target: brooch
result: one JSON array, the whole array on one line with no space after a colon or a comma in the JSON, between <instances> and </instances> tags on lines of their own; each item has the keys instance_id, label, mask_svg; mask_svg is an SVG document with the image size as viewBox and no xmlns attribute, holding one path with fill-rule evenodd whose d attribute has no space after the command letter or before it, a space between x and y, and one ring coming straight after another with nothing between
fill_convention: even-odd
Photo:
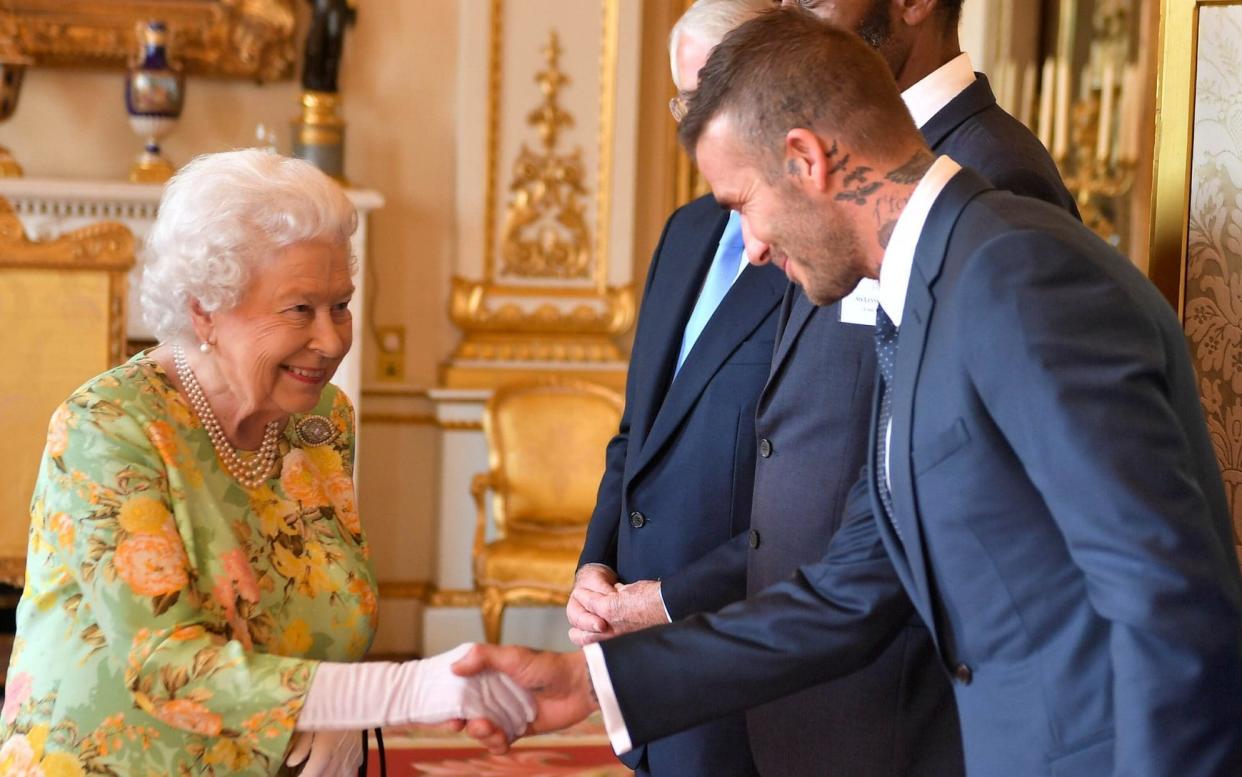
<instances>
[{"instance_id":1,"label":"brooch","mask_svg":"<svg viewBox=\"0 0 1242 777\"><path fill-rule=\"evenodd\" d=\"M329 418L319 415L308 415L299 420L295 426L295 431L300 441L306 446L317 447L329 444L338 437L339 431Z\"/></svg>"}]
</instances>

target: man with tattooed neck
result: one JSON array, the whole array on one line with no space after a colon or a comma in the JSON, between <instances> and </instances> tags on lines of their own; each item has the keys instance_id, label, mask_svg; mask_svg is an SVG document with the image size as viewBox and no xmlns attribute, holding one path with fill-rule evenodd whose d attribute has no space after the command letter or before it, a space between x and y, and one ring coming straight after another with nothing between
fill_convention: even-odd
<instances>
[{"instance_id":1,"label":"man with tattooed neck","mask_svg":"<svg viewBox=\"0 0 1242 777\"><path fill-rule=\"evenodd\" d=\"M539 710L531 733L567 725L599 705L616 749L864 669L921 621L942 676L952 677L967 775L1043 777L1242 775L1242 589L1225 498L1181 324L1167 303L1134 266L1062 209L996 189L949 154L936 156L919 133L881 58L854 36L792 9L766 14L738 28L712 52L678 131L718 200L740 214L751 263L780 266L814 304L829 307L866 279L878 282L873 342L878 366L867 437L867 474L851 491L842 521L820 559L754 596L719 611L589 645L579 654L541 654L514 647L477 647L454 671L498 668L532 691ZM471 721L469 731L504 746L486 721Z\"/></svg>"},{"instance_id":2,"label":"man with tattooed neck","mask_svg":"<svg viewBox=\"0 0 1242 777\"><path fill-rule=\"evenodd\" d=\"M688 615L679 592L720 586L720 581L744 579L748 596L792 575L800 566L817 560L841 524L847 493L864 461L875 366L873 339L877 284L866 280L840 302L818 307L792 282L782 302L770 377L759 398L755 422L757 456L749 531L679 572L677 589L665 584L665 600L674 619ZM750 747L762 775L947 776L962 772L957 718L948 684L935 664L931 640L917 625L905 632L877 661L860 671L747 712ZM1042 199L1076 214L1074 203L1046 150L1027 128L999 107L985 77L974 72L968 55L960 51L957 29L963 0L786 0L841 28L853 31L882 56L902 93L902 99L929 146L976 170L998 188ZM657 600L640 596L647 588L635 587L609 598L605 617L614 634L667 621ZM850 184L860 205L893 211L892 197L855 186L866 173L854 167ZM752 256L765 250L750 234L747 249Z\"/></svg>"}]
</instances>

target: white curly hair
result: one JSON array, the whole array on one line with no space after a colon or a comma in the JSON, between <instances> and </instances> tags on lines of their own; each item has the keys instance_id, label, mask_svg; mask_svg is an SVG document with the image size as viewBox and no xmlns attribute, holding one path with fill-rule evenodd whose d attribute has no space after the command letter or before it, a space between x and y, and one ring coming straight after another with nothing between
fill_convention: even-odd
<instances>
[{"instance_id":1,"label":"white curly hair","mask_svg":"<svg viewBox=\"0 0 1242 777\"><path fill-rule=\"evenodd\" d=\"M257 148L201 155L182 168L166 185L155 222L147 237L141 293L142 314L160 342L193 341L189 302L196 299L204 311L227 311L240 302L255 267L275 256L283 248L307 241L324 241L347 246L357 226L357 212L338 184L309 163ZM351 272L356 269L356 260L351 255Z\"/></svg>"},{"instance_id":2,"label":"white curly hair","mask_svg":"<svg viewBox=\"0 0 1242 777\"><path fill-rule=\"evenodd\" d=\"M688 34L703 41L716 45L731 31L745 22L774 7L773 0L696 0L680 17L670 32L669 41L670 68L675 86L681 91L685 87L681 84L677 60L678 48L682 36Z\"/></svg>"}]
</instances>

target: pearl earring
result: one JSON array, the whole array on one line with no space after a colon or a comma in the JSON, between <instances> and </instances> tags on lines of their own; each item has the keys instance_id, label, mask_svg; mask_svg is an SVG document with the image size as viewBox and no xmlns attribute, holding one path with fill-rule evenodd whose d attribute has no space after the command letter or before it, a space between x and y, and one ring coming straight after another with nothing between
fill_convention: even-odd
<instances>
[{"instance_id":1,"label":"pearl earring","mask_svg":"<svg viewBox=\"0 0 1242 777\"><path fill-rule=\"evenodd\" d=\"M210 353L212 349L211 343L204 341L199 345L199 349L201 353L206 354Z\"/></svg>"}]
</instances>

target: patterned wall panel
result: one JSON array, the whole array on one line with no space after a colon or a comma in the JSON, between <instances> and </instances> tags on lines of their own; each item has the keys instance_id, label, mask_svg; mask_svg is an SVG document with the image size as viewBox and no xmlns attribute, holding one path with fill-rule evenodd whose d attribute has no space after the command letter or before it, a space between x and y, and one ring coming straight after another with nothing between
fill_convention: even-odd
<instances>
[{"instance_id":1,"label":"patterned wall panel","mask_svg":"<svg viewBox=\"0 0 1242 777\"><path fill-rule=\"evenodd\" d=\"M1201 7L1197 28L1197 52L1186 243L1184 323L1197 365L1204 408L1227 488L1238 543L1242 546L1242 93L1237 86L1242 79L1242 4Z\"/></svg>"}]
</instances>

